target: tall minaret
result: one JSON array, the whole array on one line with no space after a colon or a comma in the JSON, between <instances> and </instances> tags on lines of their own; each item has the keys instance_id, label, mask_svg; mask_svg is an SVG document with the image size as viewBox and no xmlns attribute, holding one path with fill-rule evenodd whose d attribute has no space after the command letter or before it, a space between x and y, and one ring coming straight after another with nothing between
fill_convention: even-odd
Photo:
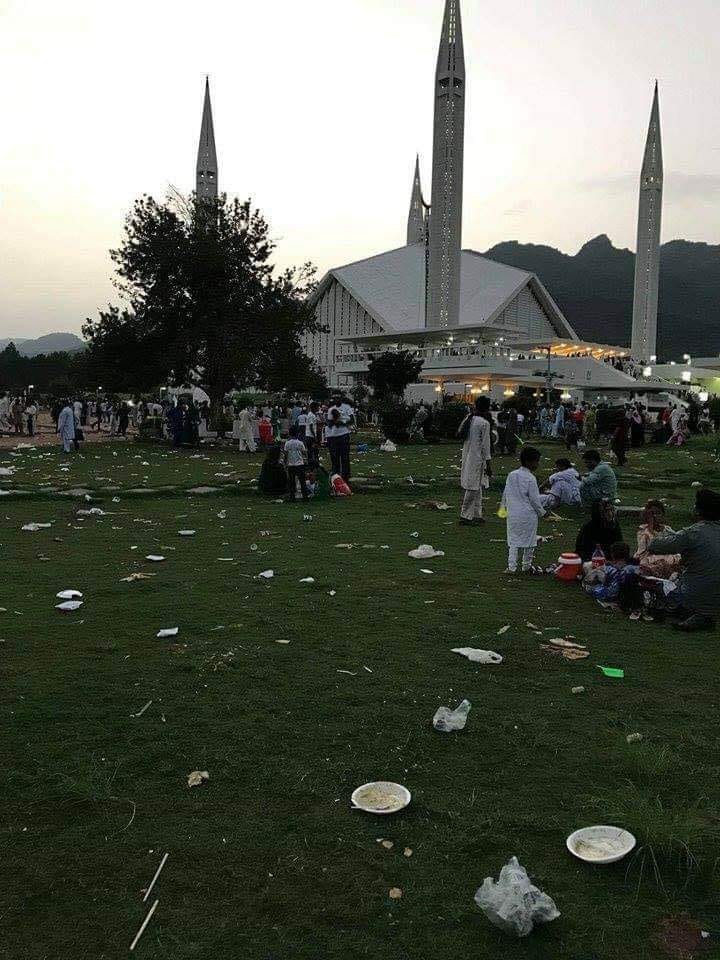
<instances>
[{"instance_id":1,"label":"tall minaret","mask_svg":"<svg viewBox=\"0 0 720 960\"><path fill-rule=\"evenodd\" d=\"M658 91L658 86L656 81L649 127L641 174L634 293L631 355L639 361L648 362L657 352L657 326L660 244L663 186L663 169Z\"/></svg>"},{"instance_id":2,"label":"tall minaret","mask_svg":"<svg viewBox=\"0 0 720 960\"><path fill-rule=\"evenodd\" d=\"M419 161L419 154L416 163L407 228L407 244L409 245L425 241L425 213L420 174Z\"/></svg>"},{"instance_id":3,"label":"tall minaret","mask_svg":"<svg viewBox=\"0 0 720 960\"><path fill-rule=\"evenodd\" d=\"M206 78L206 84L196 174L196 194L198 199L216 199L218 195L218 171L209 86L209 79Z\"/></svg>"},{"instance_id":4,"label":"tall minaret","mask_svg":"<svg viewBox=\"0 0 720 960\"><path fill-rule=\"evenodd\" d=\"M427 325L432 328L453 327L459 323L462 220L465 71L460 6L460 0L446 0L435 82L435 101L429 259Z\"/></svg>"}]
</instances>

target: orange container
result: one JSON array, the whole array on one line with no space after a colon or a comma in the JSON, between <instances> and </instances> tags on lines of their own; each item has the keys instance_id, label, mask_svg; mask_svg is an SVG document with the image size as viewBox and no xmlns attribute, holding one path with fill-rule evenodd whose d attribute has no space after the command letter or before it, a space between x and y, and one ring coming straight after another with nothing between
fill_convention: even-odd
<instances>
[{"instance_id":1,"label":"orange container","mask_svg":"<svg viewBox=\"0 0 720 960\"><path fill-rule=\"evenodd\" d=\"M563 553L558 560L558 566L555 572L555 577L559 580L570 582L580 579L582 575L582 560L580 556L574 553Z\"/></svg>"}]
</instances>

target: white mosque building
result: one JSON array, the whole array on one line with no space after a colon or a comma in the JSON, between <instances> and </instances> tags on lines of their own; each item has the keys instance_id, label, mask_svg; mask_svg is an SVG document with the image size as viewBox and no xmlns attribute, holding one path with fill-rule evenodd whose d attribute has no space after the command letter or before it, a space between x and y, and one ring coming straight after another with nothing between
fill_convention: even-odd
<instances>
[{"instance_id":1,"label":"white mosque building","mask_svg":"<svg viewBox=\"0 0 720 960\"><path fill-rule=\"evenodd\" d=\"M646 365L655 361L662 174L658 96L656 87L641 177L635 293L632 340L639 350L632 375L607 362L609 358L630 358L628 347L581 341L537 275L489 259L461 246L465 75L460 0L446 0L436 75L431 205L424 203L418 163L413 180L405 246L327 271L311 298L323 331L307 337L303 346L333 386L347 388L362 380L372 357L388 350L408 349L425 360L421 376L431 392L465 394L487 391L497 399L510 396L522 385L544 390L554 386L573 396L595 397L605 393L628 396L669 389Z\"/></svg>"}]
</instances>

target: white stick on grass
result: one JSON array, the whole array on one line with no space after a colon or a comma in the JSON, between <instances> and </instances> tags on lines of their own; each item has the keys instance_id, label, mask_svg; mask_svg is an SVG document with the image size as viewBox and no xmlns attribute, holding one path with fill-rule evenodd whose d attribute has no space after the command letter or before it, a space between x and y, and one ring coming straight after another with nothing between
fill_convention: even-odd
<instances>
[{"instance_id":1,"label":"white stick on grass","mask_svg":"<svg viewBox=\"0 0 720 960\"><path fill-rule=\"evenodd\" d=\"M130 715L131 717L136 718L142 716L147 709L152 705L153 701L151 700L144 705L139 712Z\"/></svg>"},{"instance_id":2,"label":"white stick on grass","mask_svg":"<svg viewBox=\"0 0 720 960\"><path fill-rule=\"evenodd\" d=\"M143 903L147 900L169 856L169 853L166 853L163 858L159 865L155 874L149 886L143 899Z\"/></svg>"},{"instance_id":3,"label":"white stick on grass","mask_svg":"<svg viewBox=\"0 0 720 960\"><path fill-rule=\"evenodd\" d=\"M135 947L146 928L156 909L159 904L159 900L156 900L150 909L143 923L130 946L130 952L134 951Z\"/></svg>"}]
</instances>

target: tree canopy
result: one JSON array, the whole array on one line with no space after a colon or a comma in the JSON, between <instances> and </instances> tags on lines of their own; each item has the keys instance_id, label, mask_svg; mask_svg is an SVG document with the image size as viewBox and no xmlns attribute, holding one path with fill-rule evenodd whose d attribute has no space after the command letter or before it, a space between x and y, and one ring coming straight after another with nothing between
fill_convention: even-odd
<instances>
[{"instance_id":1,"label":"tree canopy","mask_svg":"<svg viewBox=\"0 0 720 960\"><path fill-rule=\"evenodd\" d=\"M366 378L366 383L373 388L375 397L379 400L391 398L400 398L409 384L417 382L419 374L423 366L423 360L414 358L410 352L406 351L386 352L370 361Z\"/></svg>"},{"instance_id":2,"label":"tree canopy","mask_svg":"<svg viewBox=\"0 0 720 960\"><path fill-rule=\"evenodd\" d=\"M162 204L147 196L137 201L126 221L122 244L110 254L116 266L116 288L128 305L122 309L112 305L84 325L83 334L89 342L89 364L104 376L106 389L146 389L167 380L179 385L200 379L216 406L227 391L237 386L297 390L323 382L319 372L301 351L301 337L319 327L306 299L315 279L312 266L276 271L271 259L274 249L267 221L248 201L187 199L177 194Z\"/></svg>"}]
</instances>

